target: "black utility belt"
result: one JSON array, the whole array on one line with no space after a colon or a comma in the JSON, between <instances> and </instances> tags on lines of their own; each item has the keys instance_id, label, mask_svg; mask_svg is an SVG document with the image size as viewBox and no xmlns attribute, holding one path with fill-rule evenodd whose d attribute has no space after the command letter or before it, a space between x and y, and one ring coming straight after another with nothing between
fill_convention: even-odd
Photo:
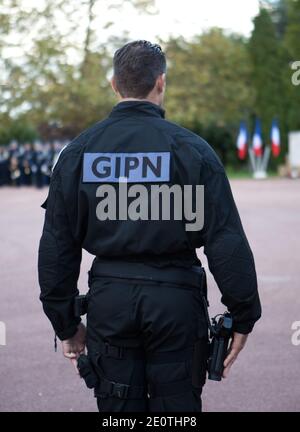
<instances>
[{"instance_id":1,"label":"black utility belt","mask_svg":"<svg viewBox=\"0 0 300 432\"><path fill-rule=\"evenodd\" d=\"M199 290L206 306L208 305L207 296L206 274L204 268L200 266L193 266L190 268L181 268L173 266L159 268L148 265L144 263L134 262L129 262L117 260L106 260L95 258L91 269L89 272L89 287L93 279L98 277L109 278L125 279L144 282L167 283L181 288L190 290L195 288ZM85 295L78 295L74 300L74 308L75 316L79 317L87 313L88 301L89 294Z\"/></svg>"},{"instance_id":2,"label":"black utility belt","mask_svg":"<svg viewBox=\"0 0 300 432\"><path fill-rule=\"evenodd\" d=\"M151 266L147 264L138 262L129 262L118 260L104 260L97 257L94 261L89 275L91 279L95 277L108 277L137 280L169 283L182 286L184 288L194 287L198 288L202 286L205 273L204 269L200 266L193 266L190 268L183 268L172 266L164 267L160 268Z\"/></svg>"}]
</instances>

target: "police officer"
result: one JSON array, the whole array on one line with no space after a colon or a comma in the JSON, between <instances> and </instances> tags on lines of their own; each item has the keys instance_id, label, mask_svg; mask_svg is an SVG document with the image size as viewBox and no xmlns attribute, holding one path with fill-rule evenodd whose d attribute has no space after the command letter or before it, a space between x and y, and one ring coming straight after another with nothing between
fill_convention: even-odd
<instances>
[{"instance_id":1,"label":"police officer","mask_svg":"<svg viewBox=\"0 0 300 432\"><path fill-rule=\"evenodd\" d=\"M44 179L44 185L49 185L50 183L51 172L55 155L55 144L54 142L50 142L45 146L44 151L44 163L43 167Z\"/></svg>"},{"instance_id":2,"label":"police officer","mask_svg":"<svg viewBox=\"0 0 300 432\"><path fill-rule=\"evenodd\" d=\"M32 157L32 167L31 167L33 175L33 181L34 185L38 188L42 188L44 185L44 180L45 178L44 171L46 171L45 160L46 158L45 153L43 150L42 143L37 141L36 141L34 145L34 149Z\"/></svg>"},{"instance_id":3,"label":"police officer","mask_svg":"<svg viewBox=\"0 0 300 432\"><path fill-rule=\"evenodd\" d=\"M32 185L32 173L31 168L32 164L33 152L34 152L32 143L25 143L24 146L22 154L21 152L20 161L21 181L21 185L29 186Z\"/></svg>"},{"instance_id":4,"label":"police officer","mask_svg":"<svg viewBox=\"0 0 300 432\"><path fill-rule=\"evenodd\" d=\"M7 149L3 146L0 146L0 186L10 185L10 175L9 164L10 166L9 157L9 153Z\"/></svg>"},{"instance_id":5,"label":"police officer","mask_svg":"<svg viewBox=\"0 0 300 432\"><path fill-rule=\"evenodd\" d=\"M202 298L204 287L203 273L195 249L204 246L210 269L222 293L222 301L232 314L234 322L234 336L230 352L225 361L225 377L261 314L253 256L246 238L223 166L211 147L197 135L165 119L165 112L162 107L166 83L166 60L161 48L146 41L136 41L125 45L115 52L112 86L119 100L108 117L82 133L62 151L53 170L48 198L44 205L46 211L44 228L39 249L39 278L43 307L61 341L64 355L74 363L87 347L89 360L97 377L94 387L99 411L201 411L201 393L206 377L207 345L207 324ZM95 256L89 275L89 291L87 301L87 331L74 312L74 300L78 293L77 285L83 248ZM203 212L203 220L190 227L193 214L196 218ZM202 185L204 189L204 201L195 190Z\"/></svg>"}]
</instances>

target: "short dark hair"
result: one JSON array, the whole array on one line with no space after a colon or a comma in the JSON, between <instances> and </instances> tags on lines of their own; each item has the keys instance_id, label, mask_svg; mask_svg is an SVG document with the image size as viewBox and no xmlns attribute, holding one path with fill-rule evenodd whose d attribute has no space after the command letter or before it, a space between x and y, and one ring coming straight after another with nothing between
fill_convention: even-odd
<instances>
[{"instance_id":1,"label":"short dark hair","mask_svg":"<svg viewBox=\"0 0 300 432\"><path fill-rule=\"evenodd\" d=\"M122 97L145 98L154 87L158 76L166 72L166 58L160 46L144 40L140 40L128 43L116 51L113 58L114 74L117 89Z\"/></svg>"}]
</instances>

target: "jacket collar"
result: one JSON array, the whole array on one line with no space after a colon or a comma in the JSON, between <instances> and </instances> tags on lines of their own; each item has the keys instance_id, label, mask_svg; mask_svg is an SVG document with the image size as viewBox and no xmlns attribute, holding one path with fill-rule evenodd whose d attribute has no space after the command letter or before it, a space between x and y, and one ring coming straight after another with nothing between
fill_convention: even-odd
<instances>
[{"instance_id":1,"label":"jacket collar","mask_svg":"<svg viewBox=\"0 0 300 432\"><path fill-rule=\"evenodd\" d=\"M145 101L123 101L125 102L120 102L116 105L114 107L111 112L109 116L111 117L128 116L136 114L165 118L165 110L159 106L151 102Z\"/></svg>"}]
</instances>

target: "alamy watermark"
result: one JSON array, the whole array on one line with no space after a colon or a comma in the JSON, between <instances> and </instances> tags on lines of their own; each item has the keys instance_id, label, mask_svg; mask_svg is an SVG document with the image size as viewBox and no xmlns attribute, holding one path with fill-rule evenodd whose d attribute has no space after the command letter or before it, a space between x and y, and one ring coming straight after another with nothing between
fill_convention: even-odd
<instances>
[{"instance_id":1,"label":"alamy watermark","mask_svg":"<svg viewBox=\"0 0 300 432\"><path fill-rule=\"evenodd\" d=\"M291 330L293 330L293 335L292 333L291 341L294 346L299 346L300 344L300 321L296 321L292 323Z\"/></svg>"},{"instance_id":2,"label":"alamy watermark","mask_svg":"<svg viewBox=\"0 0 300 432\"><path fill-rule=\"evenodd\" d=\"M145 221L150 220L152 221L185 220L185 231L198 231L202 229L204 224L204 186L200 185L186 185L182 186L177 184L171 185L166 184L146 186L141 184L128 185L127 178L119 178L118 189L114 186L109 184L103 184L99 186L96 191L96 197L101 199L96 208L96 215L98 220L102 221L109 220L113 221L118 220L124 221L127 220L136 221L141 220Z\"/></svg>"},{"instance_id":3,"label":"alamy watermark","mask_svg":"<svg viewBox=\"0 0 300 432\"><path fill-rule=\"evenodd\" d=\"M162 152L114 153L84 153L83 170L83 183L100 183L96 190L96 197L99 201L96 207L96 218L101 221L124 221L128 220L135 221L168 221L172 220L184 222L186 231L200 231L204 224L204 185L189 185L173 184L171 180L172 164L171 153L167 151Z\"/></svg>"},{"instance_id":4,"label":"alamy watermark","mask_svg":"<svg viewBox=\"0 0 300 432\"><path fill-rule=\"evenodd\" d=\"M292 75L292 79L291 80L293 85L295 86L299 86L300 84L300 61L294 61L291 65L292 70L296 70L295 71Z\"/></svg>"}]
</instances>

